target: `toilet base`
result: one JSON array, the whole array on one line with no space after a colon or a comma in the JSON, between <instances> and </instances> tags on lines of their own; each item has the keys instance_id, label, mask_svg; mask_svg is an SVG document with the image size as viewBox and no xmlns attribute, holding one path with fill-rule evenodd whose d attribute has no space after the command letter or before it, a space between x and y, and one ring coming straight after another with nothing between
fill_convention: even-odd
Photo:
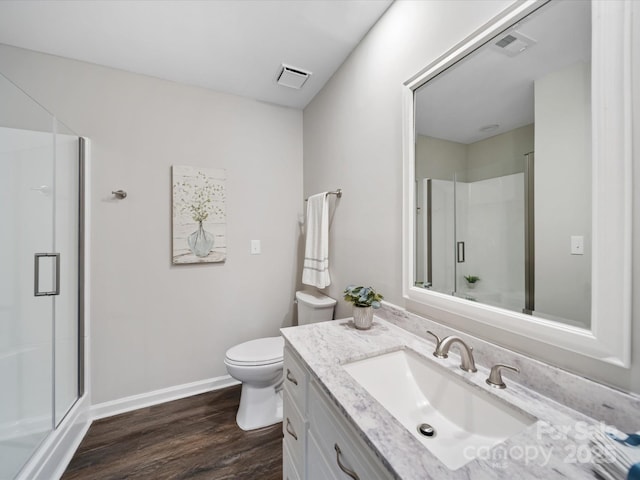
<instances>
[{"instance_id":1,"label":"toilet base","mask_svg":"<svg viewBox=\"0 0 640 480\"><path fill-rule=\"evenodd\" d=\"M278 382L268 386L258 387L249 385L245 383L242 384L241 396L239 408L236 417L236 423L241 429L246 431L266 427L281 422L283 417L283 408L282 389L276 391L276 387L281 384Z\"/></svg>"}]
</instances>

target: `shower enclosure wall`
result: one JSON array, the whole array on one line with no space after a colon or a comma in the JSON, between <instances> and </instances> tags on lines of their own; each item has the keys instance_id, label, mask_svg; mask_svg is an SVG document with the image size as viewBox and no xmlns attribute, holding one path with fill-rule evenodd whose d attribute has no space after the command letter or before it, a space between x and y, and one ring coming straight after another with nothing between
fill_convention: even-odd
<instances>
[{"instance_id":1,"label":"shower enclosure wall","mask_svg":"<svg viewBox=\"0 0 640 480\"><path fill-rule=\"evenodd\" d=\"M82 341L83 337L82 254L82 139L68 129L6 78L0 75L0 96L3 106L0 116L0 278L0 479L12 479L25 474L25 467L36 451L58 427L83 393Z\"/></svg>"},{"instance_id":2,"label":"shower enclosure wall","mask_svg":"<svg viewBox=\"0 0 640 480\"><path fill-rule=\"evenodd\" d=\"M525 262L525 225L527 216L525 208L525 176L523 172L470 182L460 180L455 176L453 180L420 179L417 188L419 205L417 233L419 244L425 245L420 263L417 267L416 278L424 278L423 282L432 290L511 309L522 311L526 307ZM471 283L465 279L479 276L479 281Z\"/></svg>"}]
</instances>

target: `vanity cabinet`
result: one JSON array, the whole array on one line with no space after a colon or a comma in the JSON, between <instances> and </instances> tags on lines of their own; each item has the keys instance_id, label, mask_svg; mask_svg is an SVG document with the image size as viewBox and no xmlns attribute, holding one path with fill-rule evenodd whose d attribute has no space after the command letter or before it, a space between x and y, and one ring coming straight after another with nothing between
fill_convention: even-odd
<instances>
[{"instance_id":1,"label":"vanity cabinet","mask_svg":"<svg viewBox=\"0 0 640 480\"><path fill-rule=\"evenodd\" d=\"M284 352L284 364L283 455L283 480L348 480L352 479L369 480L385 480L393 478L387 471L379 460L348 423L318 384L316 380L312 379L303 363L290 348L286 347Z\"/></svg>"},{"instance_id":2,"label":"vanity cabinet","mask_svg":"<svg viewBox=\"0 0 640 480\"><path fill-rule=\"evenodd\" d=\"M308 425L306 413L307 397L307 392L309 381L309 373L300 360L295 355L290 348L285 347L284 354L283 425L283 480L301 480L306 478L306 440Z\"/></svg>"}]
</instances>

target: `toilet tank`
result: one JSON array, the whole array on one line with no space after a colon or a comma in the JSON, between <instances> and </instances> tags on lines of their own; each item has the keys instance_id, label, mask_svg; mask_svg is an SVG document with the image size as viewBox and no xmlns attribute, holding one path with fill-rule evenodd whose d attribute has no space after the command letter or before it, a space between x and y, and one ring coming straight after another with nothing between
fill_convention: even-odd
<instances>
[{"instance_id":1,"label":"toilet tank","mask_svg":"<svg viewBox=\"0 0 640 480\"><path fill-rule=\"evenodd\" d=\"M332 320L335 306L337 302L333 299L317 292L307 291L298 291L296 294L298 317L298 325L302 325L325 321Z\"/></svg>"}]
</instances>

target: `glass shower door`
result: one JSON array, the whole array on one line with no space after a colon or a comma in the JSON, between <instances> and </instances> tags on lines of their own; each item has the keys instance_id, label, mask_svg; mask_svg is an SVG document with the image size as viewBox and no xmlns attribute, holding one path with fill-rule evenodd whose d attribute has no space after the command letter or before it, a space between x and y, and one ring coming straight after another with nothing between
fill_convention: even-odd
<instances>
[{"instance_id":1,"label":"glass shower door","mask_svg":"<svg viewBox=\"0 0 640 480\"><path fill-rule=\"evenodd\" d=\"M455 294L456 284L456 265L452 246L455 242L455 180L424 179L422 183L424 184L425 198L423 211L426 212L426 232L424 236L428 239L426 243L426 250L424 254L426 278L430 289L437 292L448 294Z\"/></svg>"},{"instance_id":2,"label":"glass shower door","mask_svg":"<svg viewBox=\"0 0 640 480\"><path fill-rule=\"evenodd\" d=\"M49 132L0 127L0 238L0 352L0 478L13 478L43 440L53 429L53 348L54 296L50 294L56 290L56 257L36 254L51 254L54 250L54 136L49 118Z\"/></svg>"},{"instance_id":3,"label":"glass shower door","mask_svg":"<svg viewBox=\"0 0 640 480\"><path fill-rule=\"evenodd\" d=\"M82 265L79 260L81 248L81 195L83 141L18 87L0 73L0 170L0 480L9 480L29 471L35 465L28 463L46 439L61 423L83 391L81 353L82 341Z\"/></svg>"},{"instance_id":4,"label":"glass shower door","mask_svg":"<svg viewBox=\"0 0 640 480\"><path fill-rule=\"evenodd\" d=\"M516 311L522 311L525 306L525 175L522 171L505 174L489 174L469 168L465 181L457 179L455 183L455 244L456 278L456 295L471 300Z\"/></svg>"}]
</instances>

